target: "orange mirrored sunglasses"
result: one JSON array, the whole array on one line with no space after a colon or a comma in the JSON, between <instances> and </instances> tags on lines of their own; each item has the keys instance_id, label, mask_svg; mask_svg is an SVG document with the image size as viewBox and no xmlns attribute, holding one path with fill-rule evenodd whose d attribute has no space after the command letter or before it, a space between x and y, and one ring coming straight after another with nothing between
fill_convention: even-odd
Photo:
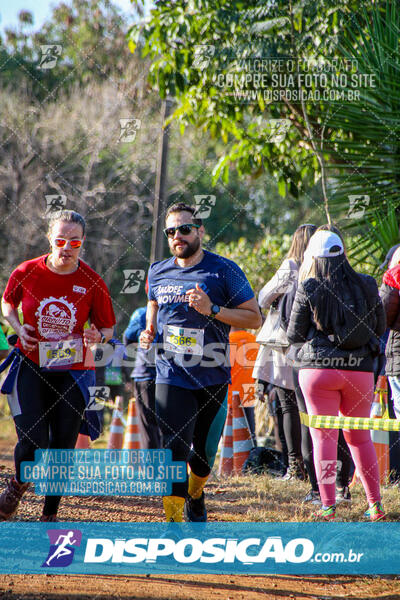
<instances>
[{"instance_id":1,"label":"orange mirrored sunglasses","mask_svg":"<svg viewBox=\"0 0 400 600\"><path fill-rule=\"evenodd\" d=\"M82 240L80 239L75 239L69 240L62 238L55 238L53 241L54 245L58 248L64 248L68 242L72 249L75 249L80 248L82 244Z\"/></svg>"}]
</instances>

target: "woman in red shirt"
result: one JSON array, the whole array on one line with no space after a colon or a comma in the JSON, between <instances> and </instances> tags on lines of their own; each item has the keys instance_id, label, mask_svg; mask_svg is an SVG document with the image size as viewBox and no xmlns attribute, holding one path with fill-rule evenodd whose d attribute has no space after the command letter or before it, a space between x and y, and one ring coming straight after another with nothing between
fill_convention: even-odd
<instances>
[{"instance_id":1,"label":"woman in red shirt","mask_svg":"<svg viewBox=\"0 0 400 600\"><path fill-rule=\"evenodd\" d=\"M9 374L1 390L7 394L18 437L15 453L16 473L0 496L0 520L10 519L16 511L21 497L29 486L29 482L22 483L20 469L22 461L33 461L35 449L57 448L68 449L74 448L79 431L90 434L92 440L99 436L101 426L97 410L89 410L89 386L95 385L94 365L90 347L93 343L104 343L112 336L115 319L109 292L102 278L78 257L85 238L85 220L78 213L68 210L57 214L50 222L48 234L51 253L20 264L11 275L2 299L2 313L17 333L18 340ZM46 496L41 521L55 521L61 496ZM21 304L23 323L18 318L18 308ZM90 319L90 329L84 329L84 325Z\"/></svg>"}]
</instances>

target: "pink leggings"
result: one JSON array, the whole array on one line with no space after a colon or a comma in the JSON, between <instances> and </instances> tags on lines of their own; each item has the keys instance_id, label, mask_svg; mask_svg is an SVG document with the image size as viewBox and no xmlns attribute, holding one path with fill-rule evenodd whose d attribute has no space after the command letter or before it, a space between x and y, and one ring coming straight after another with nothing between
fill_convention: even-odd
<instances>
[{"instance_id":1,"label":"pink leggings","mask_svg":"<svg viewBox=\"0 0 400 600\"><path fill-rule=\"evenodd\" d=\"M374 385L373 373L368 372L328 369L301 369L299 373L299 383L305 398L308 413L312 415L339 415L357 417L369 417ZM335 491L338 429L326 429L310 428L314 449L314 461L322 503L325 507L335 504ZM380 501L379 474L375 449L368 430L343 430L344 435L363 485L369 504Z\"/></svg>"}]
</instances>

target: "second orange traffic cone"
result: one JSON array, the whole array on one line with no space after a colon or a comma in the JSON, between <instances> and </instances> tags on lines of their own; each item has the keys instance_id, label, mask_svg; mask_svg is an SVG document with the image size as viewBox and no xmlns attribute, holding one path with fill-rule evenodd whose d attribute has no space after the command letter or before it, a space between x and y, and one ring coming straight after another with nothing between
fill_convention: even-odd
<instances>
[{"instance_id":1,"label":"second orange traffic cone","mask_svg":"<svg viewBox=\"0 0 400 600\"><path fill-rule=\"evenodd\" d=\"M110 428L110 433L108 442L107 449L122 449L123 445L124 429L124 424L126 424L123 417L123 399L120 395L115 398L115 407L112 414L112 418Z\"/></svg>"},{"instance_id":2,"label":"second orange traffic cone","mask_svg":"<svg viewBox=\"0 0 400 600\"><path fill-rule=\"evenodd\" d=\"M134 398L129 401L128 412L128 416L124 439L123 449L140 449L140 443L139 420L137 414L136 402Z\"/></svg>"},{"instance_id":3,"label":"second orange traffic cone","mask_svg":"<svg viewBox=\"0 0 400 600\"><path fill-rule=\"evenodd\" d=\"M237 475L241 474L243 465L248 457L253 446L250 433L244 413L243 409L240 403L240 397L239 392L232 392L232 399L233 421L233 473Z\"/></svg>"},{"instance_id":4,"label":"second orange traffic cone","mask_svg":"<svg viewBox=\"0 0 400 600\"><path fill-rule=\"evenodd\" d=\"M223 433L221 451L219 467L219 475L231 475L233 470L233 443L232 420L232 407L230 403L228 406L228 411Z\"/></svg>"},{"instance_id":5,"label":"second orange traffic cone","mask_svg":"<svg viewBox=\"0 0 400 600\"><path fill-rule=\"evenodd\" d=\"M75 447L75 449L90 449L90 440L89 436L82 434L79 433L78 436Z\"/></svg>"},{"instance_id":6,"label":"second orange traffic cone","mask_svg":"<svg viewBox=\"0 0 400 600\"><path fill-rule=\"evenodd\" d=\"M379 480L382 485L387 484L390 470L389 447L389 432L382 430L370 430L372 442L373 441L377 457L379 472ZM371 406L370 414L370 418L385 419L389 418L388 407L388 381L385 375L378 376L375 389L373 402ZM355 470L350 487L359 481L359 476L357 470Z\"/></svg>"}]
</instances>

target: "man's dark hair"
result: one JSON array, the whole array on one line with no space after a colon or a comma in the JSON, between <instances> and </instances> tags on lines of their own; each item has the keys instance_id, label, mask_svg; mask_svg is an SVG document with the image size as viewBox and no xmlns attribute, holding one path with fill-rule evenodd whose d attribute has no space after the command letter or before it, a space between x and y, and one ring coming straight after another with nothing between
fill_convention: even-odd
<instances>
[{"instance_id":1,"label":"man's dark hair","mask_svg":"<svg viewBox=\"0 0 400 600\"><path fill-rule=\"evenodd\" d=\"M188 212L192 214L192 219L194 224L201 225L203 224L202 219L194 216L196 212L196 207L180 202L178 203L175 203L169 206L166 213L165 220L173 213L182 212Z\"/></svg>"}]
</instances>

